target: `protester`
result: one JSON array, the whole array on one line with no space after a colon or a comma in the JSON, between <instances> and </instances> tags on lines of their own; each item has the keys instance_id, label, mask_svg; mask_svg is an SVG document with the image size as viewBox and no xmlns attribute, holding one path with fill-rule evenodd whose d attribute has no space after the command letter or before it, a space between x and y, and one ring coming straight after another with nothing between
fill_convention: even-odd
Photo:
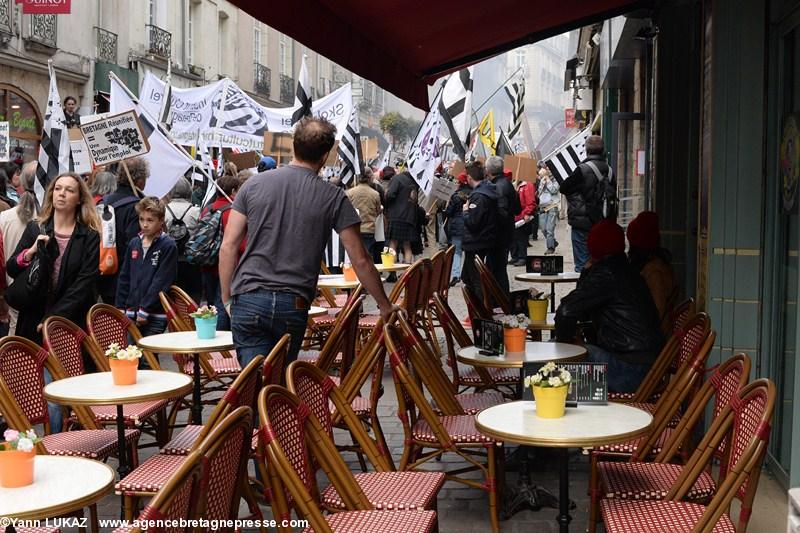
<instances>
[{"instance_id":1,"label":"protester","mask_svg":"<svg viewBox=\"0 0 800 533\"><path fill-rule=\"evenodd\" d=\"M0 169L0 212L7 210L16 205L11 199L7 197L5 193L8 180L5 170Z\"/></svg>"},{"instance_id":2,"label":"protester","mask_svg":"<svg viewBox=\"0 0 800 533\"><path fill-rule=\"evenodd\" d=\"M630 245L628 255L629 260L633 268L641 274L648 287L659 314L662 332L666 333L670 326L669 321L669 316L678 294L678 288L673 270L671 266L671 257L668 251L661 247L658 214L651 211L645 211L638 214L629 224L627 228L627 236Z\"/></svg>"},{"instance_id":3,"label":"protester","mask_svg":"<svg viewBox=\"0 0 800 533\"><path fill-rule=\"evenodd\" d=\"M257 166L257 172L260 173L264 172L268 170L274 170L277 166L276 161L272 157L268 156L262 156Z\"/></svg>"},{"instance_id":4,"label":"protester","mask_svg":"<svg viewBox=\"0 0 800 533\"><path fill-rule=\"evenodd\" d=\"M382 210L379 193L370 185L372 178L372 173L371 169L367 167L362 174L358 174L356 186L348 190L346 194L361 219L360 234L365 247L370 256L373 257L373 249L376 243L375 238L375 221Z\"/></svg>"},{"instance_id":5,"label":"protester","mask_svg":"<svg viewBox=\"0 0 800 533\"><path fill-rule=\"evenodd\" d=\"M659 326L658 313L646 284L636 270L631 267L625 255L625 237L622 228L608 218L595 225L588 236L588 247L592 264L585 267L576 288L562 299L555 316L555 335L559 342L575 342L577 321L592 321L596 332L596 340L586 345L588 353L587 361L608 363L608 381L609 391L624 393L634 392L651 367L663 344L663 339Z\"/></svg>"},{"instance_id":6,"label":"protester","mask_svg":"<svg viewBox=\"0 0 800 533\"><path fill-rule=\"evenodd\" d=\"M376 168L372 168L372 178L370 185L379 195L381 207L381 215L376 219L375 244L373 247L373 262L377 264L381 262L381 254L385 246L386 225L384 212L386 208L385 191L380 179L380 172Z\"/></svg>"},{"instance_id":7,"label":"protester","mask_svg":"<svg viewBox=\"0 0 800 533\"><path fill-rule=\"evenodd\" d=\"M241 189L234 202L223 239L219 267L222 300L230 307L233 336L240 362L245 366L256 354L268 354L284 333L292 334L286 364L296 359L306 327L310 302L314 299L321 261L332 230L338 232L357 275L364 287L375 299L384 321L397 308L389 302L371 258L364 249L359 230L361 221L344 192L324 182L318 175L327 160L334 143L336 128L324 119L307 117L296 123L293 138L293 158L288 166L254 176ZM238 248L246 233L248 240L246 248L237 266Z\"/></svg>"},{"instance_id":8,"label":"protester","mask_svg":"<svg viewBox=\"0 0 800 533\"><path fill-rule=\"evenodd\" d=\"M585 145L587 157L572 173L567 179L563 180L556 176L560 186L560 192L566 195L569 207L568 212L568 223L571 227L571 233L575 271L580 272L589 258L587 243L588 234L594 224L598 223L602 218L602 199L597 196L598 180L597 173L605 179L611 179L611 169L605 159L603 139L596 135L592 135L587 138Z\"/></svg>"},{"instance_id":9,"label":"protester","mask_svg":"<svg viewBox=\"0 0 800 533\"><path fill-rule=\"evenodd\" d=\"M93 181L90 187L90 192L96 205L106 196L116 191L117 187L117 176L110 172L104 171L95 174Z\"/></svg>"},{"instance_id":10,"label":"protester","mask_svg":"<svg viewBox=\"0 0 800 533\"><path fill-rule=\"evenodd\" d=\"M410 263L414 263L414 257L423 254L424 248L428 245L427 240L427 229L430 219L427 212L418 204L414 204L415 213L414 232L412 240L410 241L412 254L411 258L405 262Z\"/></svg>"},{"instance_id":11,"label":"protester","mask_svg":"<svg viewBox=\"0 0 800 533\"><path fill-rule=\"evenodd\" d=\"M80 116L77 112L77 100L72 96L67 96L64 100L63 110L67 128L78 128L80 124Z\"/></svg>"},{"instance_id":12,"label":"protester","mask_svg":"<svg viewBox=\"0 0 800 533\"><path fill-rule=\"evenodd\" d=\"M157 197L149 196L139 201L135 207L141 232L130 240L119 274L115 307L125 310L126 316L135 321L143 337L165 332L167 324L167 318L159 297L159 291L167 292L175 280L177 273L178 253L175 241L162 230L166 212L164 204Z\"/></svg>"},{"instance_id":13,"label":"protester","mask_svg":"<svg viewBox=\"0 0 800 533\"><path fill-rule=\"evenodd\" d=\"M498 156L492 156L486 160L486 172L490 180L495 186L498 199L497 210L498 221L495 242L487 259L487 265L503 291L508 294L510 289L507 271L507 262L514 231L514 220L521 210L518 196L510 180L505 177L502 158Z\"/></svg>"},{"instance_id":14,"label":"protester","mask_svg":"<svg viewBox=\"0 0 800 533\"><path fill-rule=\"evenodd\" d=\"M545 256L554 254L558 244L555 238L555 230L559 216L559 212L561 201L558 182L554 179L546 168L541 168L539 172L538 196L539 200L538 208L539 212L539 224L545 237L547 250L546 248Z\"/></svg>"},{"instance_id":15,"label":"protester","mask_svg":"<svg viewBox=\"0 0 800 533\"><path fill-rule=\"evenodd\" d=\"M498 210L498 195L494 184L485 178L484 168L481 162L477 161L468 165L466 169L468 183L472 191L462 208L464 227L464 234L462 240L462 246L465 252L461 278L464 284L470 288L478 297L482 299L482 291L479 277L475 264L475 257L479 257L485 261L487 257L496 246L499 221Z\"/></svg>"},{"instance_id":16,"label":"protester","mask_svg":"<svg viewBox=\"0 0 800 533\"><path fill-rule=\"evenodd\" d=\"M191 186L188 180L181 176L177 181L168 195L168 202L165 206L165 227L168 228L173 220L182 220L190 234L194 232L200 215L200 208L191 204Z\"/></svg>"},{"instance_id":17,"label":"protester","mask_svg":"<svg viewBox=\"0 0 800 533\"><path fill-rule=\"evenodd\" d=\"M518 180L516 186L517 193L521 207L520 213L515 218L514 238L511 253L512 258L511 263L515 266L524 266L526 261L527 253L528 238L530 234L530 223L535 217L536 206L535 189L534 184L523 180Z\"/></svg>"},{"instance_id":18,"label":"protester","mask_svg":"<svg viewBox=\"0 0 800 533\"><path fill-rule=\"evenodd\" d=\"M164 225L166 232L175 240L178 251L178 265L177 284L197 302L202 298L202 285L200 268L187 262L184 253L186 243L197 227L200 214L200 207L191 204L191 185L186 178L180 177L167 196Z\"/></svg>"},{"instance_id":19,"label":"protester","mask_svg":"<svg viewBox=\"0 0 800 533\"><path fill-rule=\"evenodd\" d=\"M386 200L387 204L386 213L389 224L388 231L389 247L399 254L401 248L404 255L404 261L411 263L413 256L411 243L418 239L417 195L418 185L408 172L403 172L393 176L386 193Z\"/></svg>"},{"instance_id":20,"label":"protester","mask_svg":"<svg viewBox=\"0 0 800 533\"><path fill-rule=\"evenodd\" d=\"M235 176L238 174L238 169L237 165L232 162L228 161L223 164L223 170L222 175L226 175Z\"/></svg>"},{"instance_id":21,"label":"protester","mask_svg":"<svg viewBox=\"0 0 800 533\"><path fill-rule=\"evenodd\" d=\"M0 169L5 170L8 180L6 186L6 196L12 200L12 207L19 203L20 191L21 167L13 162L9 161L0 165Z\"/></svg>"},{"instance_id":22,"label":"protester","mask_svg":"<svg viewBox=\"0 0 800 533\"><path fill-rule=\"evenodd\" d=\"M471 192L471 188L468 182L468 177L466 172L461 172L457 178L458 187L455 193L451 197L445 210L444 214L446 219L445 224L445 231L448 236L448 240L449 244L455 247L455 251L450 276L450 287L454 286L459 282L461 277L463 251L462 249L463 237L465 232L464 225L463 205L468 201Z\"/></svg>"}]
</instances>

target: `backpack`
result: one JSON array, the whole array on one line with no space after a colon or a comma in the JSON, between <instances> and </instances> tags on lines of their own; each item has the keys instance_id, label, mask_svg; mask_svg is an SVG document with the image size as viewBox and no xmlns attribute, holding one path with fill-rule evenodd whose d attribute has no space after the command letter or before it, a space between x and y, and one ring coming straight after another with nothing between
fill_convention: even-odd
<instances>
[{"instance_id":1,"label":"backpack","mask_svg":"<svg viewBox=\"0 0 800 533\"><path fill-rule=\"evenodd\" d=\"M194 234L188 239L184 250L186 261L191 264L202 266L212 266L218 264L218 255L222 240L222 214L232 207L227 205L218 210L211 208L199 220Z\"/></svg>"},{"instance_id":2,"label":"backpack","mask_svg":"<svg viewBox=\"0 0 800 533\"><path fill-rule=\"evenodd\" d=\"M614 173L609 165L608 176L604 176L600 171L594 161L586 161L584 164L590 168L597 179L591 200L591 202L587 202L587 213L593 225L603 219L609 219L616 221L618 210L618 198L616 192L616 185L612 177Z\"/></svg>"},{"instance_id":3,"label":"backpack","mask_svg":"<svg viewBox=\"0 0 800 533\"><path fill-rule=\"evenodd\" d=\"M106 276L114 275L118 272L119 266L119 259L117 255L116 240L116 220L115 209L138 202L140 198L130 197L126 197L106 205L104 200L98 203L96 207L101 224L100 255L99 256L99 270L101 275Z\"/></svg>"},{"instance_id":4,"label":"backpack","mask_svg":"<svg viewBox=\"0 0 800 533\"><path fill-rule=\"evenodd\" d=\"M186 244L190 237L188 228L183 220L186 215L192 206L190 205L189 206L180 217L176 217L169 205L165 205L166 209L170 212L172 218L168 227L167 230L168 235L173 238L177 246L178 254L183 257Z\"/></svg>"}]
</instances>

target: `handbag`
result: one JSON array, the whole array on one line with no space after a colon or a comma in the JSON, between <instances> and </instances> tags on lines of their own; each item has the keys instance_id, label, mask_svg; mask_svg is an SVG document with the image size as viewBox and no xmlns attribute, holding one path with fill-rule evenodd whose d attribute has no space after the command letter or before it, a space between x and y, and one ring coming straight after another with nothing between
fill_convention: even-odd
<instances>
[{"instance_id":1,"label":"handbag","mask_svg":"<svg viewBox=\"0 0 800 533\"><path fill-rule=\"evenodd\" d=\"M47 264L45 245L38 240L36 254L24 271L18 275L7 289L4 296L9 306L19 311L39 309L48 289L49 270ZM40 227L40 234L45 234L44 229Z\"/></svg>"}]
</instances>

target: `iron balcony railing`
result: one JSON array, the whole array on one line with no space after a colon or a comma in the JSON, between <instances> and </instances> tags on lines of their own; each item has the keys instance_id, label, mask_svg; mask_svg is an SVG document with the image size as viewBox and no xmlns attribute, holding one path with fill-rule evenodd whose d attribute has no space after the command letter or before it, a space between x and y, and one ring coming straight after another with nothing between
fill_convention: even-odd
<instances>
[{"instance_id":1,"label":"iron balcony railing","mask_svg":"<svg viewBox=\"0 0 800 533\"><path fill-rule=\"evenodd\" d=\"M52 48L57 48L57 28L56 15L52 14L33 14L31 17L31 31L30 40Z\"/></svg>"},{"instance_id":2,"label":"iron balcony railing","mask_svg":"<svg viewBox=\"0 0 800 533\"><path fill-rule=\"evenodd\" d=\"M254 90L259 94L261 94L269 98L271 91L271 69L257 62L254 65Z\"/></svg>"},{"instance_id":3,"label":"iron balcony railing","mask_svg":"<svg viewBox=\"0 0 800 533\"><path fill-rule=\"evenodd\" d=\"M12 21L13 0L0 0L0 33L4 33L9 35L13 34Z\"/></svg>"},{"instance_id":4,"label":"iron balcony railing","mask_svg":"<svg viewBox=\"0 0 800 533\"><path fill-rule=\"evenodd\" d=\"M108 63L116 64L117 60L117 34L95 26L96 33L97 59Z\"/></svg>"},{"instance_id":5,"label":"iron balcony railing","mask_svg":"<svg viewBox=\"0 0 800 533\"><path fill-rule=\"evenodd\" d=\"M282 74L281 73L280 80L280 98L281 102L289 104L293 103L295 90L294 81L292 77Z\"/></svg>"},{"instance_id":6,"label":"iron balcony railing","mask_svg":"<svg viewBox=\"0 0 800 533\"><path fill-rule=\"evenodd\" d=\"M171 55L171 33L154 25L147 24L146 27L148 31L149 38L148 43L148 52L161 58L168 59Z\"/></svg>"}]
</instances>

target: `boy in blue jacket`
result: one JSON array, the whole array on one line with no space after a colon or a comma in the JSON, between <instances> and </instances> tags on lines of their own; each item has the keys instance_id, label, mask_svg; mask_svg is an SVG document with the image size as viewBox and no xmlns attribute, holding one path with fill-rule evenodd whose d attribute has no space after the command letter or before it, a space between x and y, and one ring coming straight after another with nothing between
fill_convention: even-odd
<instances>
[{"instance_id":1,"label":"boy in blue jacket","mask_svg":"<svg viewBox=\"0 0 800 533\"><path fill-rule=\"evenodd\" d=\"M177 273L178 251L174 240L162 230L165 217L165 206L157 197L145 197L136 205L139 221L140 233L131 239L119 275L116 297L116 307L125 311L127 316L135 321L143 336L163 333L167 325L167 317L159 300L159 292L168 290L175 280Z\"/></svg>"}]
</instances>

